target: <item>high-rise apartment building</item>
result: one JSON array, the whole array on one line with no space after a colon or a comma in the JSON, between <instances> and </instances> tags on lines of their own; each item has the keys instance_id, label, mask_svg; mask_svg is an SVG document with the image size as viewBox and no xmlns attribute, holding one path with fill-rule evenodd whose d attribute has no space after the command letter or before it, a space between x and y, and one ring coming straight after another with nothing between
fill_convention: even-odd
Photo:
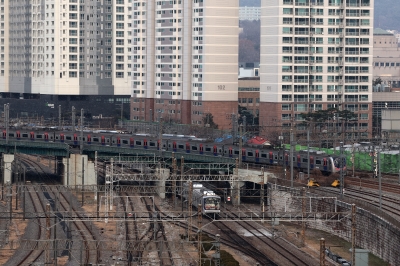
<instances>
[{"instance_id":1,"label":"high-rise apartment building","mask_svg":"<svg viewBox=\"0 0 400 266\"><path fill-rule=\"evenodd\" d=\"M261 12L260 7L249 6L239 7L239 20L260 20Z\"/></svg>"},{"instance_id":2,"label":"high-rise apartment building","mask_svg":"<svg viewBox=\"0 0 400 266\"><path fill-rule=\"evenodd\" d=\"M260 124L305 129L300 126L302 119L301 114L334 107L355 112L359 119L351 125L353 130L366 137L371 130L372 107L373 47L373 16L374 0L261 0L261 52L260 75Z\"/></svg>"},{"instance_id":3,"label":"high-rise apartment building","mask_svg":"<svg viewBox=\"0 0 400 266\"><path fill-rule=\"evenodd\" d=\"M162 0L155 1L133 0L133 34L132 38L133 44L131 118L135 120L142 120L153 121L161 117L165 120L188 124L199 124L204 125L208 113L212 114L214 122L221 128L230 128L231 119L229 115L237 112L238 82L238 0Z\"/></svg>"},{"instance_id":4,"label":"high-rise apartment building","mask_svg":"<svg viewBox=\"0 0 400 266\"><path fill-rule=\"evenodd\" d=\"M67 96L75 97L95 95L100 96L124 96L129 101L131 86L131 11L131 0L104 0L100 1L92 0L51 0L47 1L37 0L2 0L0 4L1 26L0 75L0 93L2 98L21 99L36 99L43 98L46 102Z\"/></svg>"}]
</instances>

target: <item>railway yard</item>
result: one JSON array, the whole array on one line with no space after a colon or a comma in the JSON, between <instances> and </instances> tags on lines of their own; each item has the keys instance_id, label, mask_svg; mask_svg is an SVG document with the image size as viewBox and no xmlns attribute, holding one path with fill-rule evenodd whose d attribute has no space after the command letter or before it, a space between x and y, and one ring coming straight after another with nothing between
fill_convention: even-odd
<instances>
[{"instance_id":1,"label":"railway yard","mask_svg":"<svg viewBox=\"0 0 400 266\"><path fill-rule=\"evenodd\" d=\"M352 253L348 251L352 246L370 250L369 265L400 265L398 250L393 244L400 238L400 188L396 177L385 176L380 189L377 179L345 177L345 194L340 196L340 189L328 186L336 177L327 177L313 170L312 177L320 182L321 187L306 187L307 180L296 179L293 189L289 180L285 179L280 168L270 169L275 175L264 188L252 190L257 196L248 199L243 195L240 205L233 205L225 194L214 191L221 196L219 217L203 214L200 207L194 208L190 197L186 199L177 193L171 193L171 188L180 187L173 180L165 189L166 198L160 197L159 188L152 182L116 182L111 188L103 185L93 186L63 186L59 177L54 174L52 158L41 158L19 154L14 167L16 172L13 184L2 185L0 207L0 265L215 265L249 265L340 265L322 248L322 244L348 261L352 261ZM133 170L116 164L112 171L128 173ZM108 167L98 166L98 176L104 180ZM351 203L362 209L352 212Z\"/></svg>"}]
</instances>

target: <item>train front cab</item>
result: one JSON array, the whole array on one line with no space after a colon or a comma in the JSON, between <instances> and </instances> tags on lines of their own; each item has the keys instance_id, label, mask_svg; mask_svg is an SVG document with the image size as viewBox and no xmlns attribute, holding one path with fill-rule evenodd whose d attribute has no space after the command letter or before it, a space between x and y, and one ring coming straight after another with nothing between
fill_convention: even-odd
<instances>
[{"instance_id":1,"label":"train front cab","mask_svg":"<svg viewBox=\"0 0 400 266\"><path fill-rule=\"evenodd\" d=\"M186 153L190 153L190 143L188 142L186 142L185 147Z\"/></svg>"},{"instance_id":2,"label":"train front cab","mask_svg":"<svg viewBox=\"0 0 400 266\"><path fill-rule=\"evenodd\" d=\"M177 152L177 145L176 141L173 141L172 147L174 152Z\"/></svg>"},{"instance_id":3,"label":"train front cab","mask_svg":"<svg viewBox=\"0 0 400 266\"><path fill-rule=\"evenodd\" d=\"M312 156L310 156L310 170L313 170L315 166L314 163L314 157Z\"/></svg>"},{"instance_id":4,"label":"train front cab","mask_svg":"<svg viewBox=\"0 0 400 266\"><path fill-rule=\"evenodd\" d=\"M73 134L73 143L74 145L78 145L78 138L77 134Z\"/></svg>"}]
</instances>

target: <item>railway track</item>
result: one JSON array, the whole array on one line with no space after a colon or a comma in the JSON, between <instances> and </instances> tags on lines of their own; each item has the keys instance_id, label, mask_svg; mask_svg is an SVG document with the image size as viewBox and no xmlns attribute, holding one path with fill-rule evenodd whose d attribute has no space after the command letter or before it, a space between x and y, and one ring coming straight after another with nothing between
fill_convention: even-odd
<instances>
[{"instance_id":1,"label":"railway track","mask_svg":"<svg viewBox=\"0 0 400 266\"><path fill-rule=\"evenodd\" d=\"M345 179L345 183L346 185L350 185L358 187L362 187L379 190L379 182L378 180L374 180L362 179L358 178L346 177ZM391 183L381 182L382 191L390 192L391 193L400 194L400 185Z\"/></svg>"},{"instance_id":2,"label":"railway track","mask_svg":"<svg viewBox=\"0 0 400 266\"><path fill-rule=\"evenodd\" d=\"M282 244L277 241L272 239L271 235L263 228L261 230L260 226L254 226L256 224L245 221L237 221L233 224L237 225L236 229L234 230L225 223L217 223L221 230L228 230L228 235L232 232L242 231L246 232L247 235L251 234L253 238L257 239L257 247L264 247L258 251L265 257L265 252L268 252L268 258L269 262L259 261L265 265L275 265L269 263L275 263L278 265L293 265L298 266L305 265L313 265L309 261L305 261L306 256L295 248L289 250ZM234 214L236 213L234 211L226 207L223 211L227 213L227 218L231 218L233 220L237 220L241 218ZM272 256L271 251L280 255L276 255ZM255 243L250 243L251 246L255 246ZM288 242L284 244L289 245ZM249 242L247 239L244 241ZM238 235L242 239L244 238Z\"/></svg>"},{"instance_id":3,"label":"railway track","mask_svg":"<svg viewBox=\"0 0 400 266\"><path fill-rule=\"evenodd\" d=\"M156 213L159 216L160 210L154 202L152 198L142 197L142 200L146 206L147 211L148 210L150 217L154 217L156 221L152 222L152 235L151 239L156 240L156 244L159 260L159 265L164 266L170 266L174 265L173 255L168 243L168 240L166 234L164 225L162 221L157 221L159 217L152 216ZM159 236L159 231L162 234ZM161 237L162 241L158 238ZM151 207L154 206L154 210L153 207Z\"/></svg>"},{"instance_id":4,"label":"railway track","mask_svg":"<svg viewBox=\"0 0 400 266\"><path fill-rule=\"evenodd\" d=\"M79 221L76 219L72 219L72 224L77 232L78 232L82 240L83 247L81 248L84 252L83 256L73 256L76 257L81 257L82 262L85 264L94 263L98 263L101 261L100 256L100 252L94 247L89 246L89 240L96 240L94 234L87 223L83 221ZM53 191L52 187L42 184L43 188L44 194L48 201L54 203L52 204L53 212L57 215L58 211L71 211L71 216L79 217L80 216L71 200L74 196L71 194L66 196L64 192ZM36 171L38 175L42 176L46 183L50 183L54 184L54 180L49 177L45 168L42 164L22 157L21 160L28 165L32 166ZM68 238L72 238L69 234L72 230L71 225L69 228L69 232L66 232ZM92 250L96 250L96 252L89 252ZM60 218L58 218L58 222L61 222ZM94 241L90 241L92 243Z\"/></svg>"},{"instance_id":5,"label":"railway track","mask_svg":"<svg viewBox=\"0 0 400 266\"><path fill-rule=\"evenodd\" d=\"M17 264L12 263L15 265L29 265L33 263L38 262L44 253L44 250L30 250L27 254L22 256ZM45 213L45 207L43 201L40 196L38 192L36 191L33 196L30 192L25 192L29 197L31 204L32 202L33 211L36 213ZM36 218L36 222L37 222L35 230L31 230L34 235L31 237L34 239L45 239L46 236L44 228L46 228L46 222L40 218ZM14 253L18 254L23 254L26 252L21 250Z\"/></svg>"}]
</instances>

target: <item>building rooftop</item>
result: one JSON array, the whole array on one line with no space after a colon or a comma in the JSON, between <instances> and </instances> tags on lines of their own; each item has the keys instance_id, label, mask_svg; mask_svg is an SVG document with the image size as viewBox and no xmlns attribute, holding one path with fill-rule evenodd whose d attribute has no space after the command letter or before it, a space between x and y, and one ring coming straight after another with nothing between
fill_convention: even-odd
<instances>
[{"instance_id":1,"label":"building rooftop","mask_svg":"<svg viewBox=\"0 0 400 266\"><path fill-rule=\"evenodd\" d=\"M237 80L260 80L260 77L258 76L256 77L241 77Z\"/></svg>"},{"instance_id":2,"label":"building rooftop","mask_svg":"<svg viewBox=\"0 0 400 266\"><path fill-rule=\"evenodd\" d=\"M383 35L392 36L395 35L385 30L379 28L375 28L373 32L374 35Z\"/></svg>"}]
</instances>

